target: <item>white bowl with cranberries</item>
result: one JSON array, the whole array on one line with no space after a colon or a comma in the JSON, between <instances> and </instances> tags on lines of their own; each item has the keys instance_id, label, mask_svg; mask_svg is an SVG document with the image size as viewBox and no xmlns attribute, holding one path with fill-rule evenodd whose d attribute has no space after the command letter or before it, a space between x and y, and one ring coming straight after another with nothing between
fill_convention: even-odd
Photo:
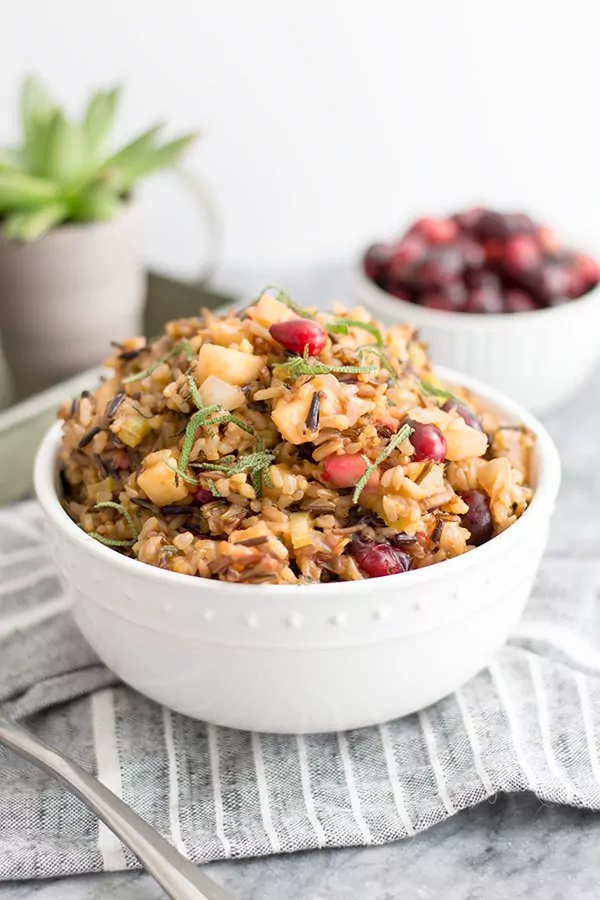
<instances>
[{"instance_id":1,"label":"white bowl with cranberries","mask_svg":"<svg viewBox=\"0 0 600 900\"><path fill-rule=\"evenodd\" d=\"M361 300L385 322L412 321L438 362L460 370L499 388L535 412L544 412L565 402L583 386L600 359L600 264L588 254L563 248L554 232L522 213L503 214L478 207L443 219L420 218L396 241L371 245L361 260L356 285Z\"/></svg>"}]
</instances>

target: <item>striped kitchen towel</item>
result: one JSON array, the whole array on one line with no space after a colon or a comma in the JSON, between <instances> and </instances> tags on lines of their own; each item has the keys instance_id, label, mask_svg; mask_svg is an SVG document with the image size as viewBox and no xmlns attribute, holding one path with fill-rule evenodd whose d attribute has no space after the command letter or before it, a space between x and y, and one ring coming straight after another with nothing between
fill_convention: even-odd
<instances>
[{"instance_id":1,"label":"striped kitchen towel","mask_svg":"<svg viewBox=\"0 0 600 900\"><path fill-rule=\"evenodd\" d=\"M533 791L542 800L600 809L600 633L597 604L600 588L600 571L591 554L564 560L563 545L546 557L534 596L520 625L493 665L452 696L420 713L381 726L343 733L300 737L248 733L210 726L167 711L122 685L99 662L76 631L41 533L41 515L35 502L0 511L0 705L9 716L24 717L37 734L76 758L196 862L329 847L381 844L410 836L501 791ZM137 861L81 804L50 778L0 749L0 879L16 879L134 868Z\"/></svg>"}]
</instances>

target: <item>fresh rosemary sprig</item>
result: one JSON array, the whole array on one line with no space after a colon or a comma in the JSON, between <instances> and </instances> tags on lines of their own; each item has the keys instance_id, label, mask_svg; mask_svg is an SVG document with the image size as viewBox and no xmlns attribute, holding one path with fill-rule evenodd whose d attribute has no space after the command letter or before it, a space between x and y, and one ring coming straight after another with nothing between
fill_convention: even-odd
<instances>
[{"instance_id":1,"label":"fresh rosemary sprig","mask_svg":"<svg viewBox=\"0 0 600 900\"><path fill-rule=\"evenodd\" d=\"M108 546L117 547L130 547L134 545L138 538L137 528L133 519L130 513L122 504L112 501L104 501L96 504L94 508L97 509L108 508L115 509L122 513L128 524L134 537L129 540L118 540L108 538L96 532L89 532L89 536L102 543Z\"/></svg>"},{"instance_id":2,"label":"fresh rosemary sprig","mask_svg":"<svg viewBox=\"0 0 600 900\"><path fill-rule=\"evenodd\" d=\"M182 352L184 352L188 361L191 361L194 357L194 353L189 342L184 339L175 344L169 353L155 361L146 369L141 372L129 376L123 379L123 385L142 380L152 374L158 366L168 361Z\"/></svg>"},{"instance_id":3,"label":"fresh rosemary sprig","mask_svg":"<svg viewBox=\"0 0 600 900\"><path fill-rule=\"evenodd\" d=\"M310 319L314 319L313 315L296 303L291 298L287 293L277 286L269 285L261 291L261 296L270 291L274 292L276 296L275 298L293 311L300 317Z\"/></svg>"},{"instance_id":4,"label":"fresh rosemary sprig","mask_svg":"<svg viewBox=\"0 0 600 900\"><path fill-rule=\"evenodd\" d=\"M364 345L359 347L357 351L359 360L362 363L366 355L371 354L377 355L385 369L389 372L392 377L397 380L397 374L394 370L385 353L382 349L374 345Z\"/></svg>"},{"instance_id":5,"label":"fresh rosemary sprig","mask_svg":"<svg viewBox=\"0 0 600 900\"><path fill-rule=\"evenodd\" d=\"M366 469L363 475L359 480L356 485L352 498L353 503L356 504L368 480L382 462L405 440L412 434L414 430L410 425L406 424L392 437L386 447L372 464L366 456L362 457L366 464Z\"/></svg>"},{"instance_id":6,"label":"fresh rosemary sprig","mask_svg":"<svg viewBox=\"0 0 600 900\"><path fill-rule=\"evenodd\" d=\"M193 464L195 468L221 472L228 477L244 472L249 472L252 485L259 496L262 489L263 476L265 484L269 487L273 487L268 468L275 458L274 452L265 450L260 437L257 443L257 448L254 452L240 456L235 462L231 457L223 458L219 463L199 463Z\"/></svg>"},{"instance_id":7,"label":"fresh rosemary sprig","mask_svg":"<svg viewBox=\"0 0 600 900\"><path fill-rule=\"evenodd\" d=\"M433 396L437 396L453 400L461 405L465 405L465 401L461 399L452 393L446 390L438 388L423 380L418 380L422 391L426 394Z\"/></svg>"},{"instance_id":8,"label":"fresh rosemary sprig","mask_svg":"<svg viewBox=\"0 0 600 900\"><path fill-rule=\"evenodd\" d=\"M315 360L311 361L306 347L303 356L297 356L275 366L274 370L286 369L290 378L294 380L302 375L310 375L335 374L339 373L346 374L364 374L372 372L376 370L376 366L330 366Z\"/></svg>"},{"instance_id":9,"label":"fresh rosemary sprig","mask_svg":"<svg viewBox=\"0 0 600 900\"><path fill-rule=\"evenodd\" d=\"M339 319L325 325L326 330L331 333L348 334L351 327L357 328L367 332L376 337L377 347L383 347L383 338L380 330L374 325L357 320L345 319Z\"/></svg>"}]
</instances>

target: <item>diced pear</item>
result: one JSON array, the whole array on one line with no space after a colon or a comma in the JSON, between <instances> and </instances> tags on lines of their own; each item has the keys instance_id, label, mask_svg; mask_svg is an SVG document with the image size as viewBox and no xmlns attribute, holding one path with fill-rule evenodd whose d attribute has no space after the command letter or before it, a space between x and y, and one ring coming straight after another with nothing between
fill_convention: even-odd
<instances>
[{"instance_id":1,"label":"diced pear","mask_svg":"<svg viewBox=\"0 0 600 900\"><path fill-rule=\"evenodd\" d=\"M300 549L304 547L309 546L313 543L312 525L312 521L310 513L301 511L290 514L290 533L292 544L295 549Z\"/></svg>"},{"instance_id":2,"label":"diced pear","mask_svg":"<svg viewBox=\"0 0 600 900\"><path fill-rule=\"evenodd\" d=\"M268 294L264 294L256 304L247 311L247 315L255 321L267 328L274 324L291 319L297 316L292 310L276 299Z\"/></svg>"},{"instance_id":3,"label":"diced pear","mask_svg":"<svg viewBox=\"0 0 600 900\"><path fill-rule=\"evenodd\" d=\"M230 384L240 386L248 384L256 379L260 371L266 362L266 357L243 352L226 347L212 344L203 344L200 349L196 366L196 377L199 384L202 384L211 374Z\"/></svg>"},{"instance_id":4,"label":"diced pear","mask_svg":"<svg viewBox=\"0 0 600 900\"><path fill-rule=\"evenodd\" d=\"M160 450L149 454L145 459L142 465L142 470L137 479L139 486L153 503L160 507L174 504L184 499L189 492L185 482L180 478L174 470L178 463L178 458L171 450Z\"/></svg>"},{"instance_id":5,"label":"diced pear","mask_svg":"<svg viewBox=\"0 0 600 900\"><path fill-rule=\"evenodd\" d=\"M311 403L313 392L311 391L290 400L282 397L277 402L271 414L272 419L283 438L290 443L297 445L304 443L307 439L307 433L306 421Z\"/></svg>"},{"instance_id":6,"label":"diced pear","mask_svg":"<svg viewBox=\"0 0 600 900\"><path fill-rule=\"evenodd\" d=\"M215 375L209 375L199 388L199 394L205 406L219 405L228 411L232 411L245 403L245 396L240 388L225 381Z\"/></svg>"}]
</instances>

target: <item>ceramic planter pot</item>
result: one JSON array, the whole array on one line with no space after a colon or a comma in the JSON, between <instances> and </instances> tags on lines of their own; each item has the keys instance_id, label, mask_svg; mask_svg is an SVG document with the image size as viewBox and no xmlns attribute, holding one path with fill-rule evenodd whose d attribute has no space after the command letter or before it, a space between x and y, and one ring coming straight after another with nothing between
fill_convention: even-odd
<instances>
[{"instance_id":1,"label":"ceramic planter pot","mask_svg":"<svg viewBox=\"0 0 600 900\"><path fill-rule=\"evenodd\" d=\"M17 397L23 398L100 362L109 354L109 342L140 333L145 280L140 247L140 221L137 204L131 202L116 220L98 223L67 224L56 229L39 241L29 244L12 241L0 235L0 337L11 372Z\"/></svg>"}]
</instances>

